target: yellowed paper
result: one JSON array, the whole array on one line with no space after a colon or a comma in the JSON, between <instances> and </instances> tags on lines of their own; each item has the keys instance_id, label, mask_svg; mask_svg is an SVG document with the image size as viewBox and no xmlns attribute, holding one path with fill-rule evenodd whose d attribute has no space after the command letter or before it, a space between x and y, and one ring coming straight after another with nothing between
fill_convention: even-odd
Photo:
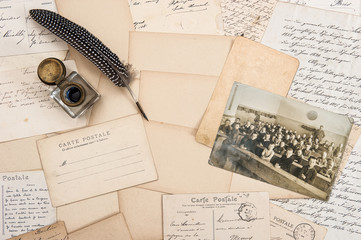
<instances>
[{"instance_id":1,"label":"yellowed paper","mask_svg":"<svg viewBox=\"0 0 361 240\"><path fill-rule=\"evenodd\" d=\"M201 0L183 1L163 0L159 1L137 0L129 0L129 4L134 21L134 25L137 31L162 32L175 33L209 34L222 34L222 19L220 5L220 1L211 1Z\"/></svg>"},{"instance_id":2,"label":"yellowed paper","mask_svg":"<svg viewBox=\"0 0 361 240\"><path fill-rule=\"evenodd\" d=\"M213 76L173 73L141 71L140 97L139 100L142 104L143 108L147 110L147 117L151 120L192 128L198 128L201 119L210 99L218 78Z\"/></svg>"},{"instance_id":3,"label":"yellowed paper","mask_svg":"<svg viewBox=\"0 0 361 240\"><path fill-rule=\"evenodd\" d=\"M37 72L37 66L35 62L35 65L26 68L3 72L0 72L0 111L2 116L0 120L0 125L2 129L2 133L0 137L0 142L6 141L48 133L67 130L86 126L88 118L87 114L75 119L70 118L64 111L49 95L55 87L46 85L40 81ZM74 61L64 61L67 72L76 71L76 66Z\"/></svg>"},{"instance_id":4,"label":"yellowed paper","mask_svg":"<svg viewBox=\"0 0 361 240\"><path fill-rule=\"evenodd\" d=\"M127 224L122 214L118 214L104 220L94 224L75 232L68 235L68 240L91 240L89 239L114 240L118 239L125 240L132 240L131 236L128 229Z\"/></svg>"},{"instance_id":5,"label":"yellowed paper","mask_svg":"<svg viewBox=\"0 0 361 240\"><path fill-rule=\"evenodd\" d=\"M177 238L190 240L205 239L248 239L261 240L270 239L270 229L269 200L268 193L256 192L247 192L242 193L225 193L203 194L173 195L163 195L163 221L164 239L177 239Z\"/></svg>"},{"instance_id":6,"label":"yellowed paper","mask_svg":"<svg viewBox=\"0 0 361 240\"><path fill-rule=\"evenodd\" d=\"M37 229L53 223L56 221L56 209L52 207L43 171L24 171L22 172L12 172L0 173L0 196L1 218L1 226L0 239L6 239L20 235Z\"/></svg>"},{"instance_id":7,"label":"yellowed paper","mask_svg":"<svg viewBox=\"0 0 361 240\"><path fill-rule=\"evenodd\" d=\"M131 234L134 240L162 240L162 197L163 193L160 192L143 189L136 187L132 187L134 188L130 188L118 191L119 204L120 212L122 212L126 220Z\"/></svg>"},{"instance_id":8,"label":"yellowed paper","mask_svg":"<svg viewBox=\"0 0 361 240\"><path fill-rule=\"evenodd\" d=\"M61 221L54 224L43 227L31 232L26 233L22 235L12 238L8 239L11 240L66 240L67 238L67 231L64 222Z\"/></svg>"},{"instance_id":9,"label":"yellowed paper","mask_svg":"<svg viewBox=\"0 0 361 240\"><path fill-rule=\"evenodd\" d=\"M151 121L145 123L145 127L159 177L159 180L140 186L143 188L169 193L192 193L215 192L228 192L231 179L232 173L210 166L207 162L211 149L196 142L194 138L195 130L188 128L159 123Z\"/></svg>"},{"instance_id":10,"label":"yellowed paper","mask_svg":"<svg viewBox=\"0 0 361 240\"><path fill-rule=\"evenodd\" d=\"M129 31L134 29L128 4L126 0L110 0L105 3L100 1L92 1L80 0L76 1L66 0L58 0L57 5L60 14L72 21L84 27L103 42L112 51L117 54L120 59L126 63L128 62ZM85 67L83 68L79 67L79 72L93 79L93 83L99 80L98 90L102 97L93 107L89 125L93 125L118 118L138 113L135 103L126 89L117 87L88 60L73 49L71 51L71 57ZM137 80L131 81L131 87L135 94L138 95L139 83ZM116 27L109 27L109 23L116 23ZM102 76L99 81L100 74Z\"/></svg>"},{"instance_id":11,"label":"yellowed paper","mask_svg":"<svg viewBox=\"0 0 361 240\"><path fill-rule=\"evenodd\" d=\"M318 225L312 222L273 204L270 204L270 214L271 236L271 240L283 240L306 239L323 240L325 237L327 232L327 228Z\"/></svg>"},{"instance_id":12,"label":"yellowed paper","mask_svg":"<svg viewBox=\"0 0 361 240\"><path fill-rule=\"evenodd\" d=\"M125 118L119 119L94 126L63 134L38 141L39 152L49 188L52 202L54 206L59 206L92 197L124 188L155 180L157 176L143 125L142 119L140 115L134 115Z\"/></svg>"},{"instance_id":13,"label":"yellowed paper","mask_svg":"<svg viewBox=\"0 0 361 240\"><path fill-rule=\"evenodd\" d=\"M119 213L119 208L118 201L117 192L113 192L111 193L102 195L59 207L57 209L57 220L66 222L67 229L69 233L71 233L87 226L114 215L115 214Z\"/></svg>"},{"instance_id":14,"label":"yellowed paper","mask_svg":"<svg viewBox=\"0 0 361 240\"><path fill-rule=\"evenodd\" d=\"M129 55L129 62L137 69L141 71L154 71L193 74L215 76L219 77L226 59L233 42L233 37L206 35L177 34L136 32L130 32Z\"/></svg>"},{"instance_id":15,"label":"yellowed paper","mask_svg":"<svg viewBox=\"0 0 361 240\"><path fill-rule=\"evenodd\" d=\"M286 96L298 67L298 60L294 58L247 39L239 37L235 41L224 67L201 123L196 136L197 141L210 147L213 145L222 116L225 107L227 102L229 93L232 87L234 81L246 84L281 95Z\"/></svg>"}]
</instances>

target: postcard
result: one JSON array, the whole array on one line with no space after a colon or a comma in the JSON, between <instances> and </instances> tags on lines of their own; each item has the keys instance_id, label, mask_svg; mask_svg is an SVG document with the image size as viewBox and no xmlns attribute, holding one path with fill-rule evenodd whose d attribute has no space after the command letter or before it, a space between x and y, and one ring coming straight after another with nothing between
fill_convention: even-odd
<instances>
[{"instance_id":1,"label":"postcard","mask_svg":"<svg viewBox=\"0 0 361 240\"><path fill-rule=\"evenodd\" d=\"M34 66L5 72L0 72L0 111L1 115L0 124L3 133L0 136L0 142L33 136L48 133L67 130L86 126L88 116L87 114L76 119L71 118L49 96L54 87L46 85L39 80L37 73L37 66ZM67 73L72 71L76 71L76 66L74 61L65 61Z\"/></svg>"},{"instance_id":2,"label":"postcard","mask_svg":"<svg viewBox=\"0 0 361 240\"><path fill-rule=\"evenodd\" d=\"M67 240L67 231L65 225L65 223L61 221L57 222L57 223L43 227L31 232L29 232L13 238L8 239L10 240Z\"/></svg>"},{"instance_id":3,"label":"postcard","mask_svg":"<svg viewBox=\"0 0 361 240\"><path fill-rule=\"evenodd\" d=\"M132 238L129 232L128 227L123 215L121 213L116 215L115 215L106 219L96 223L88 226L82 229L72 233L68 235L68 240L87 240L91 239L112 240L131 240Z\"/></svg>"},{"instance_id":4,"label":"postcard","mask_svg":"<svg viewBox=\"0 0 361 240\"><path fill-rule=\"evenodd\" d=\"M243 193L226 193L204 194L172 195L163 195L163 219L164 239L234 239L259 240L270 239L269 197L267 192L245 192Z\"/></svg>"},{"instance_id":5,"label":"postcard","mask_svg":"<svg viewBox=\"0 0 361 240\"><path fill-rule=\"evenodd\" d=\"M337 172L341 162L343 152L353 125L353 120L348 117L327 111L304 103L249 86L235 82L230 93L229 97L212 151L209 161L211 165L278 186L307 196L324 200L328 199Z\"/></svg>"},{"instance_id":6,"label":"postcard","mask_svg":"<svg viewBox=\"0 0 361 240\"><path fill-rule=\"evenodd\" d=\"M46 177L53 206L59 206L107 193L128 187L151 181L156 180L157 176L141 116L137 114L105 123L40 140L37 143L41 160Z\"/></svg>"},{"instance_id":7,"label":"postcard","mask_svg":"<svg viewBox=\"0 0 361 240\"><path fill-rule=\"evenodd\" d=\"M271 233L271 240L285 240L304 239L323 240L325 237L327 232L327 228L318 225L312 222L273 204L270 204L270 211Z\"/></svg>"},{"instance_id":8,"label":"postcard","mask_svg":"<svg viewBox=\"0 0 361 240\"><path fill-rule=\"evenodd\" d=\"M0 195L1 213L1 239L5 239L17 236L37 229L53 223L56 221L56 209L52 207L43 171L27 171L23 172L14 172L0 173L0 183L1 191Z\"/></svg>"},{"instance_id":9,"label":"postcard","mask_svg":"<svg viewBox=\"0 0 361 240\"><path fill-rule=\"evenodd\" d=\"M0 35L1 33L0 42L0 56L7 56L55 51L68 50L66 43L61 40L49 31L34 21L29 16L29 10L31 9L38 8L56 11L56 6L54 0L41 0L21 1L12 0L8 1L0 1Z\"/></svg>"}]
</instances>

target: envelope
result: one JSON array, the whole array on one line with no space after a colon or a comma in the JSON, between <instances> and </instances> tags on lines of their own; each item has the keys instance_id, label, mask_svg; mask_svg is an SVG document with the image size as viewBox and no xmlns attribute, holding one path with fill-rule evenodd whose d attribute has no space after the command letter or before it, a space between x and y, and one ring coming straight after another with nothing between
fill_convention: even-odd
<instances>
[{"instance_id":1,"label":"envelope","mask_svg":"<svg viewBox=\"0 0 361 240\"><path fill-rule=\"evenodd\" d=\"M143 189L136 187L134 187L118 191L119 206L120 212L122 212L126 220L131 234L134 240L163 240L162 225L162 195L165 193Z\"/></svg>"},{"instance_id":2,"label":"envelope","mask_svg":"<svg viewBox=\"0 0 361 240\"><path fill-rule=\"evenodd\" d=\"M65 221L68 233L72 233L73 232L81 229L87 226L95 223L105 219L118 213L119 213L119 209L117 192L106 194L74 203L62 206L56 209L57 213L57 221Z\"/></svg>"},{"instance_id":3,"label":"envelope","mask_svg":"<svg viewBox=\"0 0 361 240\"><path fill-rule=\"evenodd\" d=\"M131 240L132 238L129 232L127 224L122 214L118 214L101 221L84 228L68 235L68 240L87 240L91 239L112 240L118 239L127 240Z\"/></svg>"}]
</instances>

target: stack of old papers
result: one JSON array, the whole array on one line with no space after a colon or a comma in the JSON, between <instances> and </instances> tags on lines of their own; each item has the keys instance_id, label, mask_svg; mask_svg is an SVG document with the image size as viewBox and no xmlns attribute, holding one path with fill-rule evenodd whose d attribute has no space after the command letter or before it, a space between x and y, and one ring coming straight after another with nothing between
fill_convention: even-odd
<instances>
[{"instance_id":1,"label":"stack of old papers","mask_svg":"<svg viewBox=\"0 0 361 240\"><path fill-rule=\"evenodd\" d=\"M107 1L63 0L56 2L58 13L88 29L123 60L130 63L136 71L136 77L131 85L150 121L143 120L127 90L116 87L87 60L73 49L69 50L69 60L65 62L68 73L75 69L101 93L101 100L83 117L72 120L48 99L50 89L37 79L36 69L41 60L50 56L64 60L68 48L63 42L37 28L26 14L31 7L57 10L53 1L0 1L1 56L0 61L0 110L2 114L0 139L1 189L1 239L133 239L137 240L188 239L360 239L358 179L361 146L356 142L360 131L354 126L348 139L333 189L327 201L311 199L302 192L292 191L210 165L208 161L224 114L232 119L246 107L229 103L229 95L237 97L234 83L258 88L273 94L292 98L354 119L355 125L360 124L359 98L359 75L356 67L359 61L360 18L361 4L356 1L290 1L298 4L274 1L155 1L111 0ZM52 48L36 45L54 43ZM267 110L267 117L272 119L272 113ZM324 122L326 128L333 123Z\"/></svg>"}]
</instances>

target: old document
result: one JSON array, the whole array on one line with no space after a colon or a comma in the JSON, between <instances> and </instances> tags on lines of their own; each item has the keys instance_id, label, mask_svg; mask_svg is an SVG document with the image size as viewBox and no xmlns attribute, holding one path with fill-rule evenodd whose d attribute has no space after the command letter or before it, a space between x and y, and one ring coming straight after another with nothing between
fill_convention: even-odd
<instances>
[{"instance_id":1,"label":"old document","mask_svg":"<svg viewBox=\"0 0 361 240\"><path fill-rule=\"evenodd\" d=\"M0 1L0 56L6 56L54 51L67 50L68 48L65 43L50 32L33 21L29 16L29 10L35 8L47 9L52 11L56 11L56 7L53 0L42 0L20 1L11 0L9 1Z\"/></svg>"},{"instance_id":2,"label":"old document","mask_svg":"<svg viewBox=\"0 0 361 240\"><path fill-rule=\"evenodd\" d=\"M17 236L37 229L53 223L56 221L56 209L51 206L49 194L45 180L44 173L41 171L29 171L27 172L16 172L0 173L0 178L1 196L0 200L1 206L0 210L1 216L0 239L5 239Z\"/></svg>"},{"instance_id":3,"label":"old document","mask_svg":"<svg viewBox=\"0 0 361 240\"><path fill-rule=\"evenodd\" d=\"M361 13L361 2L357 0L321 0L323 1L315 0L281 0L284 2L294 3L297 4L302 5L329 10L337 11L347 13L358 15L360 15Z\"/></svg>"},{"instance_id":4,"label":"old document","mask_svg":"<svg viewBox=\"0 0 361 240\"><path fill-rule=\"evenodd\" d=\"M224 22L224 31L226 35L235 36L243 36L249 39L256 41L260 41L267 26L269 20L273 12L273 10L277 2L276 0L252 0L248 1L240 0L222 0L221 2L223 22Z\"/></svg>"},{"instance_id":5,"label":"old document","mask_svg":"<svg viewBox=\"0 0 361 240\"><path fill-rule=\"evenodd\" d=\"M17 237L15 237L8 240L67 240L67 231L64 222L57 222L57 223L40 228L31 232L26 233Z\"/></svg>"},{"instance_id":6,"label":"old document","mask_svg":"<svg viewBox=\"0 0 361 240\"><path fill-rule=\"evenodd\" d=\"M270 239L269 197L267 193L259 192L247 193L228 193L206 194L172 195L163 195L163 213L164 239L172 240L175 239L232 239L259 240Z\"/></svg>"},{"instance_id":7,"label":"old document","mask_svg":"<svg viewBox=\"0 0 361 240\"><path fill-rule=\"evenodd\" d=\"M92 239L107 240L132 240L128 227L123 215L121 213L116 215L115 215L99 222L86 227L82 229L68 235L68 240L88 240Z\"/></svg>"},{"instance_id":8,"label":"old document","mask_svg":"<svg viewBox=\"0 0 361 240\"><path fill-rule=\"evenodd\" d=\"M129 4L133 19L135 29L139 31L159 32L178 33L207 34L222 34L222 18L220 4L219 0L214 1L200 0L189 0L185 1L171 0L129 0Z\"/></svg>"},{"instance_id":9,"label":"old document","mask_svg":"<svg viewBox=\"0 0 361 240\"><path fill-rule=\"evenodd\" d=\"M300 68L290 92L291 96L333 111L346 114L354 118L356 124L360 125L361 116L359 111L360 91L358 83L361 76L355 67L360 61L360 37L359 26L361 21L360 17L338 13L284 3L279 3L271 20L268 28L262 41L267 45L293 55L300 59ZM359 239L361 235L358 225L361 214L355 210L360 200L358 192L360 191L359 179L361 156L360 140L356 145L346 166L340 178L335 186L328 203L314 200L288 200L276 203L322 225L329 227L327 239Z\"/></svg>"},{"instance_id":10,"label":"old document","mask_svg":"<svg viewBox=\"0 0 361 240\"><path fill-rule=\"evenodd\" d=\"M270 214L271 236L271 240L284 240L305 239L322 240L326 237L327 228L318 225L299 216L281 208L273 204L270 204Z\"/></svg>"},{"instance_id":11,"label":"old document","mask_svg":"<svg viewBox=\"0 0 361 240\"><path fill-rule=\"evenodd\" d=\"M0 72L0 111L1 115L0 124L2 131L0 138L0 142L6 141L59 131L67 130L86 126L87 122L87 114L77 119L72 119L59 107L55 101L50 98L50 93L55 87L49 86L41 82L37 75L37 66L26 68L4 72ZM66 61L67 72L76 71L76 67L74 61Z\"/></svg>"},{"instance_id":12,"label":"old document","mask_svg":"<svg viewBox=\"0 0 361 240\"><path fill-rule=\"evenodd\" d=\"M142 119L140 115L133 115L127 117L45 139L38 141L38 145L40 156L46 176L52 202L53 206L58 206L88 198L158 179L143 125Z\"/></svg>"}]
</instances>

